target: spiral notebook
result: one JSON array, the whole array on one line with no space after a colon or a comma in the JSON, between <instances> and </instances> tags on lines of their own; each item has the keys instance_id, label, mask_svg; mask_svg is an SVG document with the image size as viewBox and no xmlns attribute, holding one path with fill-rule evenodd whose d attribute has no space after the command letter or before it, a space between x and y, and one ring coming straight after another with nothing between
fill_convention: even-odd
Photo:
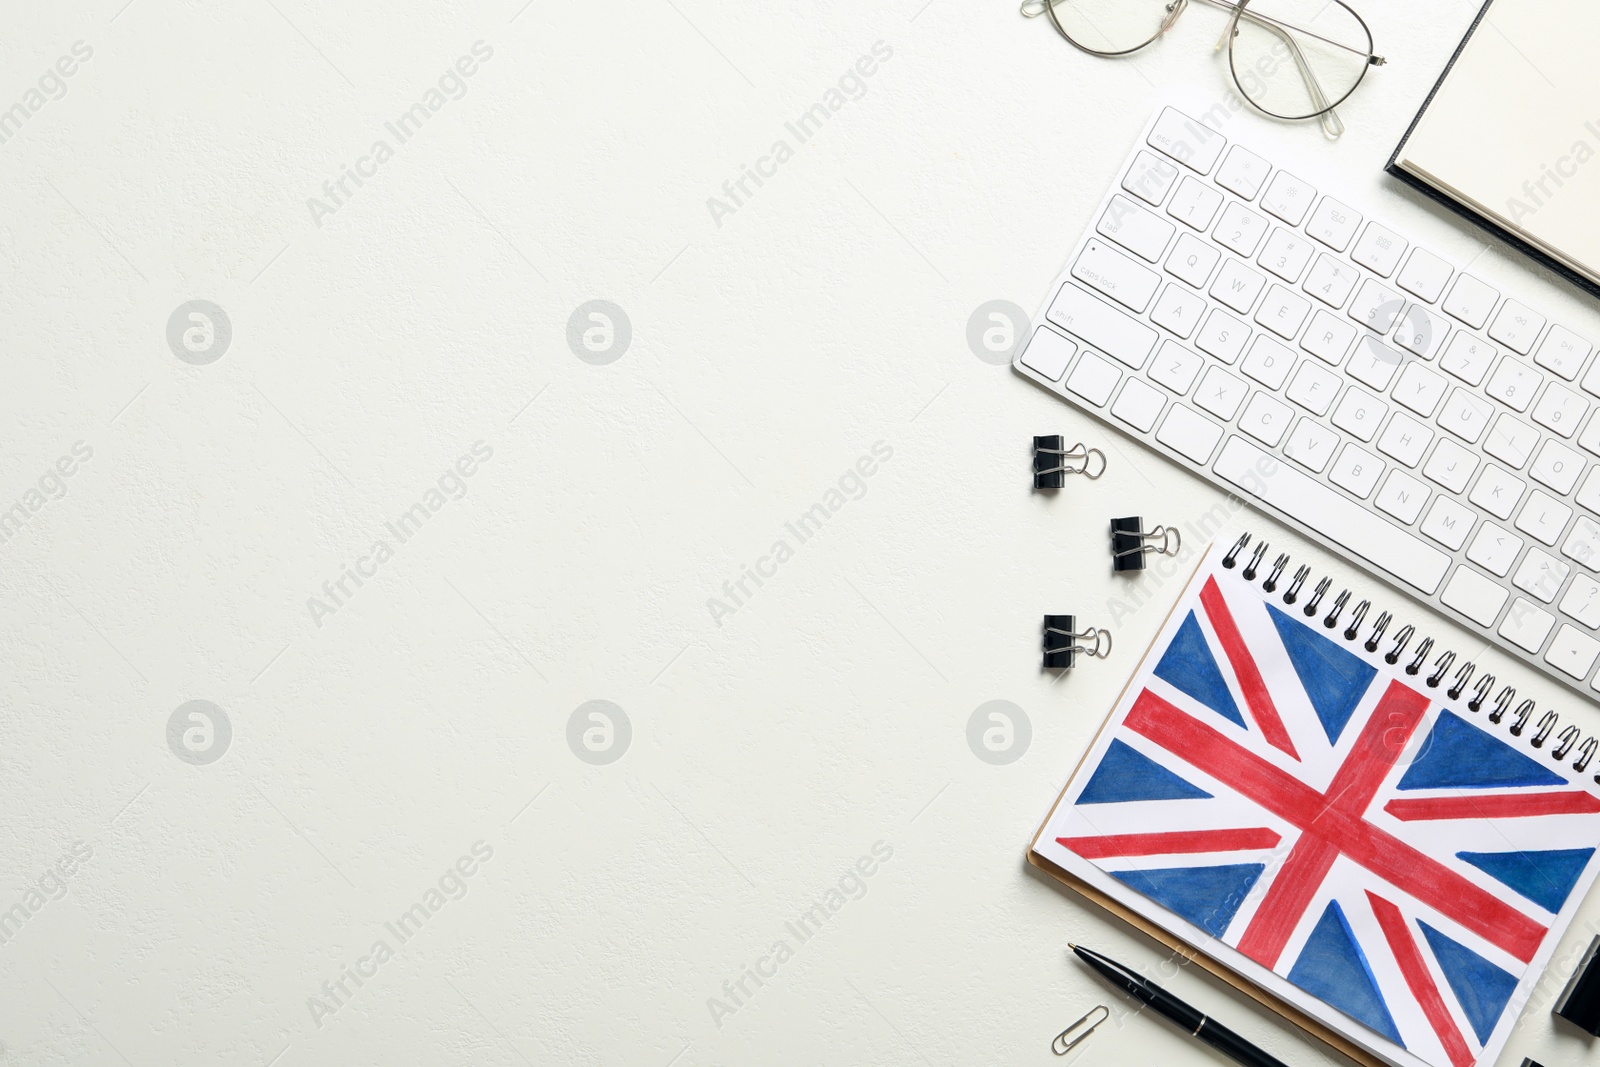
<instances>
[{"instance_id":1,"label":"spiral notebook","mask_svg":"<svg viewBox=\"0 0 1600 1067\"><path fill-rule=\"evenodd\" d=\"M1030 860L1159 938L1196 947L1210 968L1358 1059L1410 1067L1463 1067L1493 1063L1599 868L1600 802L1590 767L1598 741L1445 649L1412 626L1342 591L1245 537L1230 548L1212 546L1033 841Z\"/></svg>"}]
</instances>

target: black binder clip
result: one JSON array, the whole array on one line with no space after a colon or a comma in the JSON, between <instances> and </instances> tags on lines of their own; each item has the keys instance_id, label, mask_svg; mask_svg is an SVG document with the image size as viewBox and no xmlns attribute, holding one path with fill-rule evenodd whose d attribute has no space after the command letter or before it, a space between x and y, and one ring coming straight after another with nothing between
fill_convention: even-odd
<instances>
[{"instance_id":1,"label":"black binder clip","mask_svg":"<svg viewBox=\"0 0 1600 1067\"><path fill-rule=\"evenodd\" d=\"M1053 670L1071 670L1079 653L1104 660L1111 652L1112 638L1107 630L1091 627L1082 632L1077 632L1075 615L1044 615L1043 620L1043 668ZM1076 644L1080 640L1093 641L1091 646Z\"/></svg>"},{"instance_id":2,"label":"black binder clip","mask_svg":"<svg viewBox=\"0 0 1600 1067\"><path fill-rule=\"evenodd\" d=\"M1114 573L1143 571L1146 567L1145 555L1152 552L1174 557L1181 550L1181 535L1177 528L1159 525L1147 532L1143 530L1141 517L1134 516L1111 519L1111 546Z\"/></svg>"},{"instance_id":3,"label":"black binder clip","mask_svg":"<svg viewBox=\"0 0 1600 1067\"><path fill-rule=\"evenodd\" d=\"M1063 489L1066 474L1083 475L1091 480L1098 479L1106 470L1106 460L1103 452L1096 448L1087 448L1080 442L1067 449L1061 435L1034 436L1033 485L1035 489Z\"/></svg>"},{"instance_id":4,"label":"black binder clip","mask_svg":"<svg viewBox=\"0 0 1600 1067\"><path fill-rule=\"evenodd\" d=\"M1592 1036L1600 1036L1600 963L1596 960L1600 952L1600 937L1596 937L1591 943L1563 993L1552 1009L1554 1014Z\"/></svg>"}]
</instances>

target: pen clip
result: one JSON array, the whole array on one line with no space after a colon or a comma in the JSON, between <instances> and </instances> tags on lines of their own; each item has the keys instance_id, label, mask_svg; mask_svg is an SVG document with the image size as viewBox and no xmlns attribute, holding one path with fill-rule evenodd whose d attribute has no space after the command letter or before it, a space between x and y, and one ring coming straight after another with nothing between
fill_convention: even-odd
<instances>
[{"instance_id":1,"label":"pen clip","mask_svg":"<svg viewBox=\"0 0 1600 1067\"><path fill-rule=\"evenodd\" d=\"M1093 1009L1067 1027L1052 1040L1051 1049L1056 1056L1064 1056L1092 1033L1094 1029L1109 1017L1109 1009L1103 1005L1096 1005ZM1088 1021L1098 1012L1100 1016L1092 1022Z\"/></svg>"}]
</instances>

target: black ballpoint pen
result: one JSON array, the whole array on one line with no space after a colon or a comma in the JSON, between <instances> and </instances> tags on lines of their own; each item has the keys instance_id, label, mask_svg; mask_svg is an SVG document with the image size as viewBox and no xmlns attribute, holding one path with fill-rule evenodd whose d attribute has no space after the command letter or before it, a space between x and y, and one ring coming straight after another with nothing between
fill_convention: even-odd
<instances>
[{"instance_id":1,"label":"black ballpoint pen","mask_svg":"<svg viewBox=\"0 0 1600 1067\"><path fill-rule=\"evenodd\" d=\"M1288 1067L1283 1062L1270 1055L1220 1023L1124 966L1094 951L1068 943L1073 952L1117 988L1143 1003L1182 1029L1246 1067Z\"/></svg>"}]
</instances>

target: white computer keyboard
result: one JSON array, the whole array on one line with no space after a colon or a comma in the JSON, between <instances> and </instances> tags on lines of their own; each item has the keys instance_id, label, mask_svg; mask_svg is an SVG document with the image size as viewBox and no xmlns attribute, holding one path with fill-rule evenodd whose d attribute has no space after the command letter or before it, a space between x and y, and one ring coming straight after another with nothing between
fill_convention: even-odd
<instances>
[{"instance_id":1,"label":"white computer keyboard","mask_svg":"<svg viewBox=\"0 0 1600 1067\"><path fill-rule=\"evenodd\" d=\"M1590 698L1600 689L1600 633L1600 413L1600 363L1587 339L1485 283L1316 183L1305 169L1281 169L1265 154L1167 106L1155 114L1067 262L1014 365L1024 375L1179 464L1252 502Z\"/></svg>"}]
</instances>

